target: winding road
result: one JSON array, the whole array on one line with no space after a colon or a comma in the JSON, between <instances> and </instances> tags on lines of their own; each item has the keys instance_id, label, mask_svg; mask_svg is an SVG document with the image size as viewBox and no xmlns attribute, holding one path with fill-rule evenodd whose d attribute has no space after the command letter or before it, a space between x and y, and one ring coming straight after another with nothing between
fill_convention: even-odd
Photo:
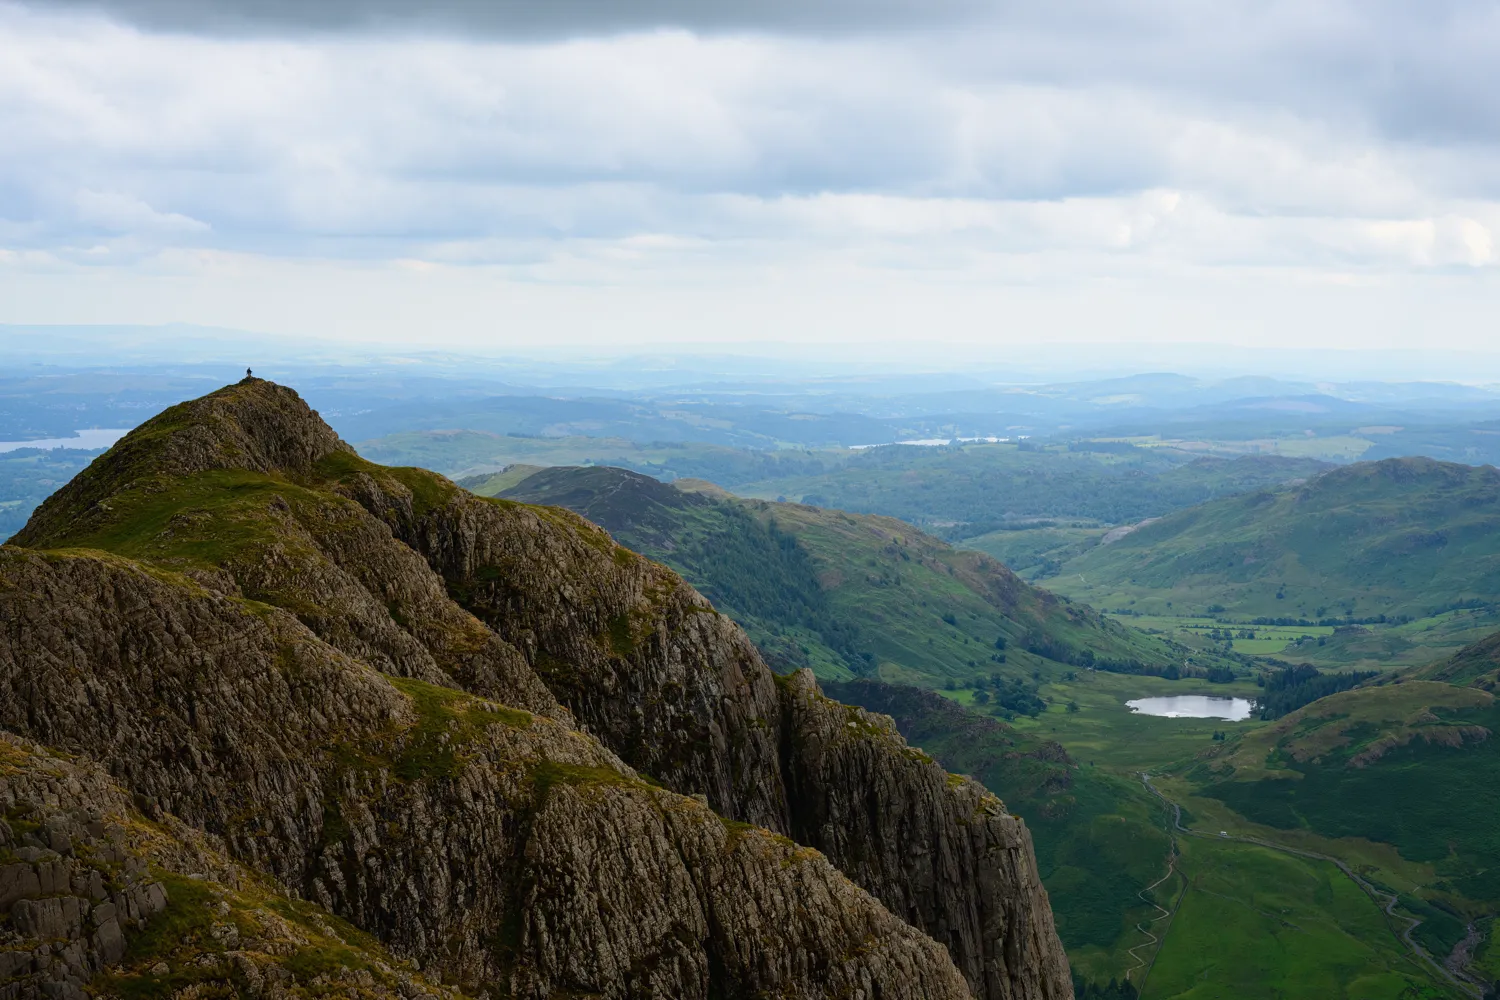
<instances>
[{"instance_id":1,"label":"winding road","mask_svg":"<svg viewBox=\"0 0 1500 1000\"><path fill-rule=\"evenodd\" d=\"M1294 848L1255 837L1235 836L1216 836L1188 829L1181 824L1181 806L1167 797L1153 785L1149 772L1140 772L1141 781L1149 791L1173 810L1174 833L1208 840L1227 840L1252 844L1300 857L1332 863L1378 904L1389 918L1408 923L1398 935L1412 953L1469 996L1481 998L1484 988L1460 970L1452 970L1437 960L1413 939L1413 932L1421 923L1421 919L1399 915L1394 912L1399 900L1398 895L1381 890L1352 870L1348 864L1338 858L1316 852ZM1167 878L1171 875L1175 865L1177 852L1174 838L1173 853ZM1155 942L1155 937L1142 928L1154 940L1143 947ZM1135 958L1135 948L1128 952ZM1144 978L1140 985L1143 991L1145 983Z\"/></svg>"},{"instance_id":2,"label":"winding road","mask_svg":"<svg viewBox=\"0 0 1500 1000\"><path fill-rule=\"evenodd\" d=\"M1152 890L1172 877L1176 872L1176 865L1178 854L1174 839L1169 857L1168 869L1164 876L1138 893L1140 898L1160 911L1160 915L1136 925L1136 929L1151 939L1126 951L1137 964L1126 971L1124 976L1129 981L1140 968L1146 968L1146 975L1142 977L1142 985L1148 976L1159 949L1153 952L1149 962L1136 952L1141 949L1160 944L1160 939L1149 929L1149 925L1173 916L1182 898L1180 894L1171 911L1166 910L1146 895Z\"/></svg>"}]
</instances>

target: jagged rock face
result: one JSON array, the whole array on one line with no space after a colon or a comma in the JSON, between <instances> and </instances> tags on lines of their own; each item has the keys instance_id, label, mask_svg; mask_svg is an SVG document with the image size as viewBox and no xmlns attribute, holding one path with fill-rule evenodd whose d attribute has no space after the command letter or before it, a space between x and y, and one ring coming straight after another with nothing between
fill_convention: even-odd
<instances>
[{"instance_id":1,"label":"jagged rock face","mask_svg":"<svg viewBox=\"0 0 1500 1000\"><path fill-rule=\"evenodd\" d=\"M311 909L267 892L261 880L216 852L199 832L174 821L152 824L133 809L126 794L96 767L55 756L37 745L0 732L0 830L0 995L9 1000L84 1000L88 986L107 993L163 995L179 990L198 990L197 996L246 995L274 1000L308 995L385 1000L452 995L413 975L371 941L335 929Z\"/></svg>"},{"instance_id":2,"label":"jagged rock face","mask_svg":"<svg viewBox=\"0 0 1500 1000\"><path fill-rule=\"evenodd\" d=\"M541 997L558 990L614 997L785 995L1068 997L1072 988L1024 827L993 797L907 748L887 720L822 699L810 678L776 679L741 632L674 574L617 546L602 530L565 511L475 498L433 474L364 464L288 390L252 379L150 421L46 505L18 539L33 547L108 548L120 556L0 549L0 727L98 759L150 810L164 810L222 838L230 853L470 988ZM632 768L716 808L644 783Z\"/></svg>"},{"instance_id":3,"label":"jagged rock face","mask_svg":"<svg viewBox=\"0 0 1500 1000\"><path fill-rule=\"evenodd\" d=\"M777 740L770 723L778 713L774 682L744 634L669 570L617 546L603 530L566 511L484 499L452 487L440 503L419 510L410 494L362 475L341 486L428 560L455 598L526 656L553 693L634 766L680 791L707 794L712 805L730 818L786 832L786 806L780 789Z\"/></svg>"},{"instance_id":4,"label":"jagged rock face","mask_svg":"<svg viewBox=\"0 0 1500 1000\"><path fill-rule=\"evenodd\" d=\"M1068 970L1024 825L978 784L952 780L934 762L907 748L892 724L821 698L809 673L792 684L779 683L742 632L677 577L654 563L623 555L596 529L563 510L544 511L458 492L419 515L404 500L364 482L351 494L389 523L444 576L454 597L521 649L560 700L625 761L682 792L703 794L720 813L781 832L820 851L899 916L943 942L979 996L1070 996Z\"/></svg>"},{"instance_id":5,"label":"jagged rock face","mask_svg":"<svg viewBox=\"0 0 1500 1000\"><path fill-rule=\"evenodd\" d=\"M164 810L220 837L232 853L472 989L498 983L513 996L542 998L569 991L612 997L708 997L711 989L818 997L865 983L892 997L963 997L968 991L945 951L842 878L820 855L761 830L730 828L702 803L647 785L597 742L564 724L409 680L406 689L320 641L289 615L166 579L105 556L39 554L4 546L0 558L0 727L70 751L99 755L151 811Z\"/></svg>"},{"instance_id":6,"label":"jagged rock face","mask_svg":"<svg viewBox=\"0 0 1500 1000\"><path fill-rule=\"evenodd\" d=\"M795 838L834 858L845 873L884 902L892 912L944 943L980 997L1047 997L1068 995L1057 988L1071 979L1057 936L1047 895L1040 882L1030 837L1023 822L977 782L947 774L935 761L916 750L892 751L903 742L890 718L833 702L820 694L810 671L802 670L783 687L783 753Z\"/></svg>"}]
</instances>

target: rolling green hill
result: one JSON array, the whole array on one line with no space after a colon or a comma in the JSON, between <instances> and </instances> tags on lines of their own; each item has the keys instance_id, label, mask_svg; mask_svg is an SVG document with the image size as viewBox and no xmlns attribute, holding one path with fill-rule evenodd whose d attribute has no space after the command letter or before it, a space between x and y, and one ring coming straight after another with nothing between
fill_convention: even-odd
<instances>
[{"instance_id":1,"label":"rolling green hill","mask_svg":"<svg viewBox=\"0 0 1500 1000\"><path fill-rule=\"evenodd\" d=\"M870 676L931 686L999 673L1024 676L1091 664L1132 672L1176 671L1184 658L1182 649L1104 618L1089 609L1028 585L982 553L958 550L895 519L828 511L805 505L738 499L704 482L680 481L675 487L619 468L548 468L499 493L503 498L567 507L604 526L622 542L676 568L718 606L737 619L781 670L806 665L826 679ZM465 480L477 493L495 492L493 482Z\"/></svg>"},{"instance_id":2,"label":"rolling green hill","mask_svg":"<svg viewBox=\"0 0 1500 1000\"><path fill-rule=\"evenodd\" d=\"M1333 469L1300 485L1219 499L1168 515L1114 540L1101 543L1065 563L1048 587L1098 606L1154 613L1200 614L1224 612L1239 618L1261 616L1317 619L1345 616L1407 615L1419 617L1468 602L1493 602L1500 593L1500 470L1406 457Z\"/></svg>"},{"instance_id":3,"label":"rolling green hill","mask_svg":"<svg viewBox=\"0 0 1500 1000\"><path fill-rule=\"evenodd\" d=\"M1483 688L1488 691L1494 691L1500 684L1500 630L1464 647L1452 656L1416 672L1418 677Z\"/></svg>"}]
</instances>

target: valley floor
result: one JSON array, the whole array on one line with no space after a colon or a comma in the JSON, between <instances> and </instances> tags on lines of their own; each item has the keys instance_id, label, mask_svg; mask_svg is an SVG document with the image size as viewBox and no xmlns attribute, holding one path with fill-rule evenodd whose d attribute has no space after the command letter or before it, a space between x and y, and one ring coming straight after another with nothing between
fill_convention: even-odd
<instances>
[{"instance_id":1,"label":"valley floor","mask_svg":"<svg viewBox=\"0 0 1500 1000\"><path fill-rule=\"evenodd\" d=\"M1305 830L1280 830L1249 822L1216 799L1202 797L1194 784L1179 775L1203 752L1220 745L1216 733L1228 738L1268 725L1258 720L1177 719L1137 715L1124 703L1140 697L1195 694L1255 698L1258 688L1247 680L1225 685L1081 670L1041 686L1049 708L1035 719L1018 718L1011 724L1025 732L1060 742L1083 768L1103 776L1133 779L1135 791L1164 833L1174 828L1170 802L1181 806L1183 830L1175 831L1175 854L1162 854L1155 878L1167 877L1143 895L1143 907L1130 916L1140 930L1126 933L1111 947L1092 946L1069 952L1076 969L1097 983L1127 975L1145 1000L1279 997L1396 998L1460 998L1471 995L1415 954L1402 935L1413 919L1404 905L1441 880L1434 866L1407 861L1390 845L1349 838L1330 839ZM1391 913L1338 866L1338 861L1404 906ZM1150 790L1139 783L1140 772L1169 770ZM944 693L967 702L969 691Z\"/></svg>"}]
</instances>

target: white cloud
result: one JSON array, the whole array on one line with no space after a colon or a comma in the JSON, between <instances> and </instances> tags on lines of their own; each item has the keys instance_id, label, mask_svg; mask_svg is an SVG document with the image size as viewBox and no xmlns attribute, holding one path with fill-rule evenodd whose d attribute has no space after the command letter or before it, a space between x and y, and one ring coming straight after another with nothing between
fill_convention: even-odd
<instances>
[{"instance_id":1,"label":"white cloud","mask_svg":"<svg viewBox=\"0 0 1500 1000\"><path fill-rule=\"evenodd\" d=\"M158 211L144 201L125 194L82 189L76 192L74 198L78 221L88 226L96 226L110 232L171 235L207 232L210 226L200 221L178 213Z\"/></svg>"},{"instance_id":2,"label":"white cloud","mask_svg":"<svg viewBox=\"0 0 1500 1000\"><path fill-rule=\"evenodd\" d=\"M683 30L537 41L372 35L151 34L92 14L0 6L0 261L6 269L87 267L177 288L219 288L223 262L316 296L297 271L340 285L394 281L419 298L381 313L388 325L421 306L419 289L439 282L482 311L523 285L722 289L727 299L813 273L850 291L900 275L911 302L932 303L916 285L1063 289L1071 297L1125 281L1148 303L1234 272L1292 301L1288 287L1355 285L1470 280L1486 295L1500 223L1500 149L1481 125L1491 117L1495 17L1460 4L1423 26L1384 4L1316 3L1226 6L1216 21L1185 0L1122 7L1082 0L994 25L978 19L961 34L702 35ZM240 299L192 294L172 318L243 326ZM988 316L941 310L958 337L988 336ZM1389 81L1370 69L1383 46L1412 78ZM1451 45L1452 66L1420 50L1434 41ZM79 297L58 296L55 318L68 319ZM1430 123L1418 128L1411 108L1426 100ZM140 302L106 282L123 310Z\"/></svg>"}]
</instances>

